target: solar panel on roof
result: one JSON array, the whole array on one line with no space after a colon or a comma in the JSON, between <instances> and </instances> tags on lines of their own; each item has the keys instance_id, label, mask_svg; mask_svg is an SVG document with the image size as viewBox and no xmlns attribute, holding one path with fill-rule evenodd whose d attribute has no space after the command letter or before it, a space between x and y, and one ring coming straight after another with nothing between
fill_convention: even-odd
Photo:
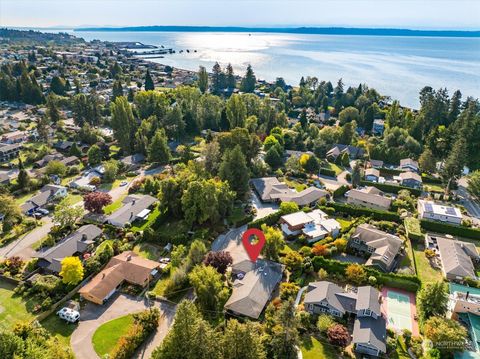
<instances>
[{"instance_id":1,"label":"solar panel on roof","mask_svg":"<svg viewBox=\"0 0 480 359\"><path fill-rule=\"evenodd\" d=\"M456 215L456 213L455 208L451 207L447 207L446 210L446 214L452 215Z\"/></svg>"},{"instance_id":2,"label":"solar panel on roof","mask_svg":"<svg viewBox=\"0 0 480 359\"><path fill-rule=\"evenodd\" d=\"M426 203L425 206L425 210L429 212L433 212L433 207L431 203Z\"/></svg>"}]
</instances>

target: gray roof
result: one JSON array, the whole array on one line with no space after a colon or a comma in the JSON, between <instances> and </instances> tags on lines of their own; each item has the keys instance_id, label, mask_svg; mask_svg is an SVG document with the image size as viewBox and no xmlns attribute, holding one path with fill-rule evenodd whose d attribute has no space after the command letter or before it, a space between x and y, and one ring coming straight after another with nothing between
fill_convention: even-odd
<instances>
[{"instance_id":1,"label":"gray roof","mask_svg":"<svg viewBox=\"0 0 480 359\"><path fill-rule=\"evenodd\" d=\"M0 144L0 152L6 152L4 153L14 150L19 150L24 146L20 143L8 144L2 144L4 143Z\"/></svg>"},{"instance_id":2,"label":"gray roof","mask_svg":"<svg viewBox=\"0 0 480 359\"><path fill-rule=\"evenodd\" d=\"M134 154L122 158L121 161L122 162L126 165L134 165L142 163L145 161L145 156L142 154Z\"/></svg>"},{"instance_id":3,"label":"gray roof","mask_svg":"<svg viewBox=\"0 0 480 359\"><path fill-rule=\"evenodd\" d=\"M420 175L416 173L411 171L406 171L408 172L403 172L399 174L399 175L403 182L403 180L414 180L418 182L422 183L422 179Z\"/></svg>"},{"instance_id":4,"label":"gray roof","mask_svg":"<svg viewBox=\"0 0 480 359\"><path fill-rule=\"evenodd\" d=\"M357 147L349 145L340 144L336 144L327 152L327 156L331 156L336 157L341 154L343 153L347 153L351 159L362 157L365 153L364 149Z\"/></svg>"},{"instance_id":5,"label":"gray roof","mask_svg":"<svg viewBox=\"0 0 480 359\"><path fill-rule=\"evenodd\" d=\"M402 167L407 166L411 166L415 168L418 168L418 162L414 160L409 158L405 158L400 160L400 166Z\"/></svg>"},{"instance_id":6,"label":"gray roof","mask_svg":"<svg viewBox=\"0 0 480 359\"><path fill-rule=\"evenodd\" d=\"M354 324L353 335L353 343L358 344L367 344L372 345L384 353L386 352L386 322L384 318L380 316L376 319L372 317L357 317Z\"/></svg>"},{"instance_id":7,"label":"gray roof","mask_svg":"<svg viewBox=\"0 0 480 359\"><path fill-rule=\"evenodd\" d=\"M123 225L133 222L138 214L144 210L148 208L158 201L157 199L149 195L128 195L122 202L123 206L106 218L109 223L119 223Z\"/></svg>"},{"instance_id":8,"label":"gray roof","mask_svg":"<svg viewBox=\"0 0 480 359\"><path fill-rule=\"evenodd\" d=\"M278 197L282 202L294 202L300 206L308 205L317 201L322 198L327 196L328 192L324 190L319 189L315 187L309 187L299 192L290 191L284 194L279 194Z\"/></svg>"},{"instance_id":9,"label":"gray roof","mask_svg":"<svg viewBox=\"0 0 480 359\"><path fill-rule=\"evenodd\" d=\"M478 260L479 256L475 244L442 237L435 237L437 243L440 256L442 263L443 269L446 275L458 277L469 277L474 278L476 277L474 264L472 262L472 258Z\"/></svg>"},{"instance_id":10,"label":"gray roof","mask_svg":"<svg viewBox=\"0 0 480 359\"><path fill-rule=\"evenodd\" d=\"M251 180L251 183L260 197L262 201L272 200L271 194L273 193L277 194L280 193L284 193L290 190L286 184L279 182L276 177L265 177L261 178L256 178Z\"/></svg>"},{"instance_id":11,"label":"gray roof","mask_svg":"<svg viewBox=\"0 0 480 359\"><path fill-rule=\"evenodd\" d=\"M76 231L58 243L58 244L44 252L36 254L39 259L39 265L57 273L61 272L61 261L66 257L71 256L77 252L81 253L85 252L90 244L94 243L94 240L102 234L102 230L98 227L90 224L81 227Z\"/></svg>"},{"instance_id":12,"label":"gray roof","mask_svg":"<svg viewBox=\"0 0 480 359\"><path fill-rule=\"evenodd\" d=\"M45 205L49 202L51 195L52 197L52 192L50 191L44 191L32 197L23 204L21 205L21 209L23 212L27 212L31 209L44 206Z\"/></svg>"},{"instance_id":13,"label":"gray roof","mask_svg":"<svg viewBox=\"0 0 480 359\"><path fill-rule=\"evenodd\" d=\"M348 191L344 196L348 197L374 205L383 207L388 209L391 204L391 198L384 196L383 192L376 188L371 186L372 187L368 187L361 189L353 189Z\"/></svg>"},{"instance_id":14,"label":"gray roof","mask_svg":"<svg viewBox=\"0 0 480 359\"><path fill-rule=\"evenodd\" d=\"M283 269L281 264L267 260L258 259L255 263L251 262L254 268L244 274L243 279L236 279L233 285L232 294L224 306L226 310L232 311L236 313L256 319L259 317L276 286L281 281Z\"/></svg>"},{"instance_id":15,"label":"gray roof","mask_svg":"<svg viewBox=\"0 0 480 359\"><path fill-rule=\"evenodd\" d=\"M381 316L381 307L379 299L380 294L378 290L371 286L361 286L363 287L358 287L357 292L357 300L355 308L357 311L365 309L368 309L375 313L377 316Z\"/></svg>"},{"instance_id":16,"label":"gray roof","mask_svg":"<svg viewBox=\"0 0 480 359\"><path fill-rule=\"evenodd\" d=\"M401 239L398 237L379 230L373 226L368 224L362 224L357 227L355 232L352 236L352 238L357 238L368 246L375 248L375 250L367 261L366 265L372 265L374 260L382 262L388 270L393 263L395 257L399 252L403 243Z\"/></svg>"},{"instance_id":17,"label":"gray roof","mask_svg":"<svg viewBox=\"0 0 480 359\"><path fill-rule=\"evenodd\" d=\"M310 304L319 303L325 300L332 307L344 315L347 312L354 312L355 310L356 294L345 292L342 288L335 284L327 281L322 281L318 282L313 282L309 284L304 300L304 304Z\"/></svg>"}]
</instances>

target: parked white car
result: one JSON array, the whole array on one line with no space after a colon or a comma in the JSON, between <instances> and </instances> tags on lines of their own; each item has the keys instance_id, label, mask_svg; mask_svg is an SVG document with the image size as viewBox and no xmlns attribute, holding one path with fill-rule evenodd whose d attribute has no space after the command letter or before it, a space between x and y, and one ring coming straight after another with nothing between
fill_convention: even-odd
<instances>
[{"instance_id":1,"label":"parked white car","mask_svg":"<svg viewBox=\"0 0 480 359\"><path fill-rule=\"evenodd\" d=\"M65 307L64 307L57 312L57 316L58 314L60 318L70 323L74 323L78 321L80 317L80 313L78 311Z\"/></svg>"}]
</instances>

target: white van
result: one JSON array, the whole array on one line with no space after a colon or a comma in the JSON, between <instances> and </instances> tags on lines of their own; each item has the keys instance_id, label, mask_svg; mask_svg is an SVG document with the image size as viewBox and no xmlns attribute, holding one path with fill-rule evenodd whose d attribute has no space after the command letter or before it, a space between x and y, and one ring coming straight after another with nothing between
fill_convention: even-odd
<instances>
[{"instance_id":1,"label":"white van","mask_svg":"<svg viewBox=\"0 0 480 359\"><path fill-rule=\"evenodd\" d=\"M57 316L58 314L60 318L70 323L75 323L79 320L80 316L80 314L78 311L65 307L63 308L57 312Z\"/></svg>"}]
</instances>

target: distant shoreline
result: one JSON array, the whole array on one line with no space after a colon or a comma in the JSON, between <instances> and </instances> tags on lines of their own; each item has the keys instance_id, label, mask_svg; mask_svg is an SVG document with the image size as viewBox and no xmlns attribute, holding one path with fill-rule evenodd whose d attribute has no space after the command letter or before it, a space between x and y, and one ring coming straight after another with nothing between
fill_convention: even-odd
<instances>
[{"instance_id":1,"label":"distant shoreline","mask_svg":"<svg viewBox=\"0 0 480 359\"><path fill-rule=\"evenodd\" d=\"M480 30L475 30L471 31L465 30L421 30L399 29L377 28L355 28L333 27L298 27L292 28L284 27L280 28L274 27L227 27L193 26L137 26L133 27L88 27L72 29L76 32L96 31L107 32L209 32L231 32L254 33L275 33L298 34L344 35L375 36L389 36L432 37L461 37L476 38L480 37Z\"/></svg>"}]
</instances>

